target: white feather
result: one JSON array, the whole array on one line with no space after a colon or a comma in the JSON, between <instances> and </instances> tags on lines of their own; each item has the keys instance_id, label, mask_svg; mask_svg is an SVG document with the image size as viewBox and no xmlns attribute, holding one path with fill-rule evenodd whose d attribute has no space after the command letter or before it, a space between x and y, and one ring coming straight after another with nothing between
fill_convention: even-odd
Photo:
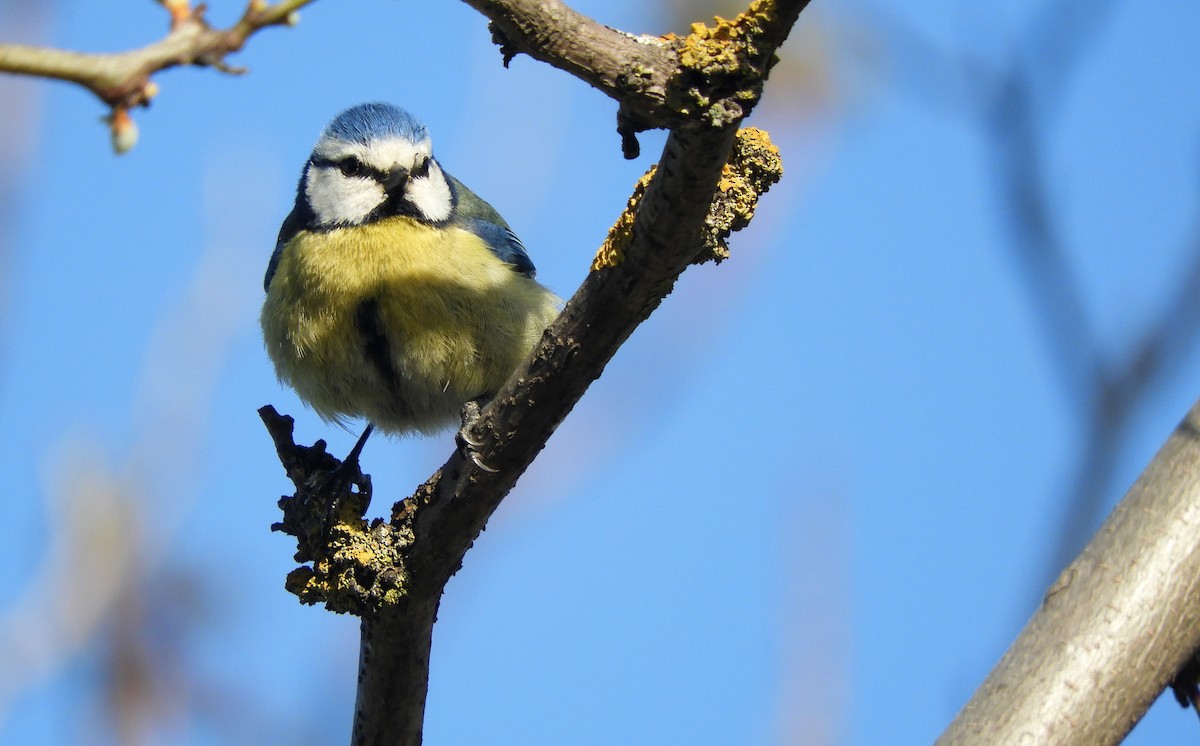
<instances>
[{"instance_id":1,"label":"white feather","mask_svg":"<svg viewBox=\"0 0 1200 746\"><path fill-rule=\"evenodd\" d=\"M387 198L381 183L369 178L350 178L343 175L337 167L314 166L309 169L306 179L305 190L309 204L319 223L325 225L360 223Z\"/></svg>"},{"instance_id":2,"label":"white feather","mask_svg":"<svg viewBox=\"0 0 1200 746\"><path fill-rule=\"evenodd\" d=\"M431 156L431 144L428 137L416 143L400 138L387 138L364 144L329 138L318 143L313 154L315 160L339 163L350 156L380 173L386 173L398 167L413 170L429 159L428 174L408 180L405 185L405 198L421 216L432 222L439 222L449 218L452 210L451 190L443 173ZM319 223L325 225L362 223L388 197L379 182L369 177L344 175L337 166L314 166L309 169L304 192Z\"/></svg>"},{"instance_id":3,"label":"white feather","mask_svg":"<svg viewBox=\"0 0 1200 746\"><path fill-rule=\"evenodd\" d=\"M416 207L420 213L433 222L439 222L449 218L452 210L452 195L448 182L436 161L430 161L427 176L411 180L406 187L406 199Z\"/></svg>"}]
</instances>

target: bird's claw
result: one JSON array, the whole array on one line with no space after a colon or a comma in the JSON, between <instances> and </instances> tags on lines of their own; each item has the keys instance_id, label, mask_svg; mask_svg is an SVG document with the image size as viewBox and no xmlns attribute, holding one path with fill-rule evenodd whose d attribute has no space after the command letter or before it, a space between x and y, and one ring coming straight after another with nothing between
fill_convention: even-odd
<instances>
[{"instance_id":1,"label":"bird's claw","mask_svg":"<svg viewBox=\"0 0 1200 746\"><path fill-rule=\"evenodd\" d=\"M469 458L476 467L488 473L497 473L498 469L493 468L484 463L477 451L484 445L484 439L473 437L470 433L481 417L482 402L487 400L476 399L468 401L464 404L461 411L462 425L457 435L457 440L465 456Z\"/></svg>"},{"instance_id":2,"label":"bird's claw","mask_svg":"<svg viewBox=\"0 0 1200 746\"><path fill-rule=\"evenodd\" d=\"M475 450L471 449L466 452L476 467L485 472L490 473L498 473L498 469L489 466L483 462L478 453Z\"/></svg>"},{"instance_id":3,"label":"bird's claw","mask_svg":"<svg viewBox=\"0 0 1200 746\"><path fill-rule=\"evenodd\" d=\"M461 445L475 449L481 448L484 444L483 439L472 438L467 432L466 425L457 433L457 439Z\"/></svg>"},{"instance_id":4,"label":"bird's claw","mask_svg":"<svg viewBox=\"0 0 1200 746\"><path fill-rule=\"evenodd\" d=\"M337 467L323 475L316 488L328 501L324 509L322 537L324 543L328 541L341 501L348 499L352 501L348 504L358 516L364 515L371 501L371 485L369 476L363 474L359 459L365 443L373 430L373 425L369 424L348 455Z\"/></svg>"}]
</instances>

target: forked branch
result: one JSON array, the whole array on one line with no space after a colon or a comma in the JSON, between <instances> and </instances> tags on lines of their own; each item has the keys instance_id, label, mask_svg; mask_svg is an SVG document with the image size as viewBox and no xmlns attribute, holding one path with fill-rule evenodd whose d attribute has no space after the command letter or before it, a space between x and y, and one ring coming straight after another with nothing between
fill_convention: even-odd
<instances>
[{"instance_id":1,"label":"forked branch","mask_svg":"<svg viewBox=\"0 0 1200 746\"><path fill-rule=\"evenodd\" d=\"M305 601L362 616L363 640L354 739L355 744L419 743L427 683L429 633L443 588L488 520L556 428L634 329L660 304L688 265L727 256L726 237L750 222L760 196L782 176L778 152L763 132L738 126L758 101L777 49L807 3L803 0L758 0L735 19L694 25L686 37L636 37L596 24L557 2L469 1L489 17L506 61L521 51L579 76L618 100L626 155L636 148L635 133L654 126L671 129L660 163L645 176L593 262L591 272L525 363L473 422L474 459L458 450L415 494L395 504L389 520L364 520L369 482L330 477L337 461L329 461L322 443L309 450L292 443L290 422L265 409L261 411L298 492L282 501L288 516L281 528L300 539L302 567L289 576L289 587Z\"/></svg>"}]
</instances>

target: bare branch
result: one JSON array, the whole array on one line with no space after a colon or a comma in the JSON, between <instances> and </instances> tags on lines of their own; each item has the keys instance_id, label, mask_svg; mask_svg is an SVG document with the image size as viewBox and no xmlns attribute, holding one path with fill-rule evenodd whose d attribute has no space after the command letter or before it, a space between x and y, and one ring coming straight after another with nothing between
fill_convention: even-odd
<instances>
[{"instance_id":1,"label":"bare branch","mask_svg":"<svg viewBox=\"0 0 1200 746\"><path fill-rule=\"evenodd\" d=\"M187 65L212 67L223 72L238 74L245 70L228 66L225 61L226 56L240 50L251 35L264 28L280 25L293 25L298 19L297 10L313 0L285 0L269 5L262 0L251 0L241 18L228 29L214 29L204 19L205 5L201 4L192 9L185 0L163 1L171 14L171 30L162 40L136 50L109 54L94 54L15 44L0 44L0 72L62 80L78 84L86 88L112 108L110 119L114 133L114 144L119 153L131 147L137 136L127 112L132 108L147 105L157 93L157 87L150 79L153 74L173 67Z\"/></svg>"},{"instance_id":2,"label":"bare branch","mask_svg":"<svg viewBox=\"0 0 1200 746\"><path fill-rule=\"evenodd\" d=\"M1019 637L937 743L941 744L1009 743L1112 744L1120 742L1200 645L1200 467L1200 403L1194 406L1078 559L1063 572Z\"/></svg>"}]
</instances>

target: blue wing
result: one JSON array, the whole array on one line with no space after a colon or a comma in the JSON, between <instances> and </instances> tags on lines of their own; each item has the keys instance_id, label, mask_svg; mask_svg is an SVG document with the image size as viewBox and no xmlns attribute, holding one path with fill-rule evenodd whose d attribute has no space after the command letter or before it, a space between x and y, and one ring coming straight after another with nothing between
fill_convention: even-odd
<instances>
[{"instance_id":1,"label":"blue wing","mask_svg":"<svg viewBox=\"0 0 1200 746\"><path fill-rule=\"evenodd\" d=\"M516 272L532 279L536 274L536 269L523 244L510 228L479 218L460 218L459 223L461 227L480 237L497 257L510 265Z\"/></svg>"},{"instance_id":2,"label":"blue wing","mask_svg":"<svg viewBox=\"0 0 1200 746\"><path fill-rule=\"evenodd\" d=\"M473 233L481 238L498 258L512 266L516 272L532 279L536 274L536 269L523 244L495 209L455 178L446 174L454 192L456 200L455 212L452 221L457 226Z\"/></svg>"}]
</instances>

